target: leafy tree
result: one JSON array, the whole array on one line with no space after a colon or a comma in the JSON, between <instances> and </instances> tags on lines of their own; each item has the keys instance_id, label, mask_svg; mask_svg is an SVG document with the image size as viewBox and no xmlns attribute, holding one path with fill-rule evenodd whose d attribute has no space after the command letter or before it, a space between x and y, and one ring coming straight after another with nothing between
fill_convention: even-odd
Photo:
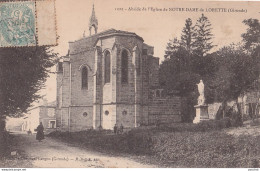
<instances>
[{"instance_id":1,"label":"leafy tree","mask_svg":"<svg viewBox=\"0 0 260 171\"><path fill-rule=\"evenodd\" d=\"M194 93L196 89L196 84L200 77L198 74L192 72L187 64L185 59L189 54L189 52L183 47L179 45L179 48L175 51L172 52L170 56L164 60L160 66L159 73L159 79L160 83L166 91L168 94L172 94L180 96L185 98L187 106L184 107L182 113L182 119L183 121L188 122L192 121L192 114L194 114L194 106L196 99L196 94L194 94Z\"/></svg>"},{"instance_id":2,"label":"leafy tree","mask_svg":"<svg viewBox=\"0 0 260 171\"><path fill-rule=\"evenodd\" d=\"M50 72L50 68L56 63L57 54L52 52L48 47L20 47L18 48L1 48L0 51L0 157L4 156L6 152L8 152L7 148L8 144L6 131L4 133L5 125L5 120L7 116L12 117L20 117L30 107L31 103L40 98L40 95L36 93L43 87L47 77Z\"/></svg>"},{"instance_id":3,"label":"leafy tree","mask_svg":"<svg viewBox=\"0 0 260 171\"><path fill-rule=\"evenodd\" d=\"M197 21L194 28L195 32L194 48L194 53L198 55L196 56L204 56L214 47L213 44L212 40L213 38L213 34L211 33L212 29L211 24L207 17L202 14L202 15Z\"/></svg>"},{"instance_id":4,"label":"leafy tree","mask_svg":"<svg viewBox=\"0 0 260 171\"><path fill-rule=\"evenodd\" d=\"M259 54L260 50L259 44L260 36L260 25L258 19L248 19L243 21L244 24L248 26L247 32L241 35L243 39L243 44L233 44L224 47L219 50L215 53L215 59L217 62L218 67L218 71L212 76L210 84L209 84L211 97L214 97L214 101L218 101L222 102L222 109L221 115L225 116L227 112L226 104L228 100L233 100L237 101L237 114L232 116L235 121L240 125L242 124L242 113L240 105L238 102L238 97L244 94L248 90L252 89L252 84L259 78L260 56Z\"/></svg>"},{"instance_id":5,"label":"leafy tree","mask_svg":"<svg viewBox=\"0 0 260 171\"><path fill-rule=\"evenodd\" d=\"M31 103L41 97L36 93L43 87L47 77L50 72L50 68L56 63L57 54L52 52L49 47L20 47L18 48L1 48L0 51L0 113L0 117L4 120L7 116L14 117L19 117L30 107Z\"/></svg>"},{"instance_id":6,"label":"leafy tree","mask_svg":"<svg viewBox=\"0 0 260 171\"><path fill-rule=\"evenodd\" d=\"M237 114L231 115L233 120L238 126L242 124L242 112L238 102L238 97L242 95L246 91L250 88L251 84L259 77L258 66L258 61L251 55L244 50L242 45L238 44L238 45L232 44L222 48L216 52L216 56L217 64L219 67L218 71L215 74L211 79L211 84L209 85L213 91L211 91L213 97L215 102L217 101L222 102L222 110L221 115L226 116L227 110L227 101L232 100L236 100L237 110Z\"/></svg>"},{"instance_id":7,"label":"leafy tree","mask_svg":"<svg viewBox=\"0 0 260 171\"><path fill-rule=\"evenodd\" d=\"M246 19L248 20L244 20L243 23L248 26L247 32L242 34L242 37L245 44L244 48L248 50L252 50L256 49L256 47L260 46L260 24L258 19Z\"/></svg>"},{"instance_id":8,"label":"leafy tree","mask_svg":"<svg viewBox=\"0 0 260 171\"><path fill-rule=\"evenodd\" d=\"M252 82L258 77L257 62L250 54L246 53L242 47L232 44L233 45L226 46L217 51L217 55L216 59L219 66L218 72L216 74L214 78L216 84L212 84L212 86L215 85L214 89L218 90L216 95L218 100L222 101L226 99L227 100L232 100L237 99L240 94L249 87ZM220 84L216 82L221 82L221 86Z\"/></svg>"},{"instance_id":9,"label":"leafy tree","mask_svg":"<svg viewBox=\"0 0 260 171\"><path fill-rule=\"evenodd\" d=\"M167 44L164 57L166 58L164 59L171 58L172 58L173 54L173 53L177 52L180 47L181 41L176 38L172 39L171 38Z\"/></svg>"}]
</instances>

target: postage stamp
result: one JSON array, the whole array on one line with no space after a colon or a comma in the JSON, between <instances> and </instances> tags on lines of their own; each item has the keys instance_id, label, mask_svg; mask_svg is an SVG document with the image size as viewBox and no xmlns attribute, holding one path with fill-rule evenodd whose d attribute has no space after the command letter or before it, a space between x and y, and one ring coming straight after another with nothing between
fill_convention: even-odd
<instances>
[{"instance_id":1,"label":"postage stamp","mask_svg":"<svg viewBox=\"0 0 260 171\"><path fill-rule=\"evenodd\" d=\"M35 2L33 1L20 2L22 1L18 2L10 2L0 3L0 45L1 47L12 46L31 46L36 45L36 37L35 6Z\"/></svg>"},{"instance_id":2,"label":"postage stamp","mask_svg":"<svg viewBox=\"0 0 260 171\"><path fill-rule=\"evenodd\" d=\"M57 45L57 34L56 23L55 4L55 0L40 0L18 1L14 0L9 2L0 2L0 47L13 47L30 46L34 46Z\"/></svg>"}]
</instances>

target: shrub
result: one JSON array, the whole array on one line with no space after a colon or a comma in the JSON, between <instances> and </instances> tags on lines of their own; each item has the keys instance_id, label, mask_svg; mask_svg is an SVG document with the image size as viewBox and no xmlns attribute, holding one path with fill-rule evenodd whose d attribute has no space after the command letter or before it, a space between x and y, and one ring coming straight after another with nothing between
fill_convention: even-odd
<instances>
[{"instance_id":1,"label":"shrub","mask_svg":"<svg viewBox=\"0 0 260 171\"><path fill-rule=\"evenodd\" d=\"M223 118L225 119L217 120L206 120L201 122L197 124L189 123L175 123L164 125L157 127L157 129L161 131L178 132L188 131L189 132L202 132L216 130L222 130L220 129L231 127L231 122L229 118Z\"/></svg>"},{"instance_id":2,"label":"shrub","mask_svg":"<svg viewBox=\"0 0 260 171\"><path fill-rule=\"evenodd\" d=\"M153 132L150 130L134 129L130 131L129 131L125 138L126 138L127 143L129 152L131 152L137 154L151 154L152 150L152 140Z\"/></svg>"}]
</instances>

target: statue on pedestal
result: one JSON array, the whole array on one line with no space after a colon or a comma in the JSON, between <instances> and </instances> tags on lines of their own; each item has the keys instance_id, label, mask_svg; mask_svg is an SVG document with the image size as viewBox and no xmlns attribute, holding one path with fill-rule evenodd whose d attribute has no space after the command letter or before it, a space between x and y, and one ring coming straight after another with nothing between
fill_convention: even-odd
<instances>
[{"instance_id":1,"label":"statue on pedestal","mask_svg":"<svg viewBox=\"0 0 260 171\"><path fill-rule=\"evenodd\" d=\"M204 84L202 80L201 79L199 84L197 84L198 88L199 95L198 100L198 105L194 106L196 109L196 115L193 121L193 123L198 123L204 120L209 120L208 107L209 106L205 104L204 88Z\"/></svg>"},{"instance_id":2,"label":"statue on pedestal","mask_svg":"<svg viewBox=\"0 0 260 171\"><path fill-rule=\"evenodd\" d=\"M199 84L197 84L199 93L200 94L198 98L198 105L205 105L205 101L204 90L204 84L202 80L201 79Z\"/></svg>"}]
</instances>

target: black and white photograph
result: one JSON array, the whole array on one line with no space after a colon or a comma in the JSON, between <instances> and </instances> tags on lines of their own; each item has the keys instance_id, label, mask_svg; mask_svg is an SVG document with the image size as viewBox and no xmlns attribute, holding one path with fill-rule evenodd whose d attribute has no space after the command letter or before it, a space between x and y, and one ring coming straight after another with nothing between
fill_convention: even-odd
<instances>
[{"instance_id":1,"label":"black and white photograph","mask_svg":"<svg viewBox=\"0 0 260 171\"><path fill-rule=\"evenodd\" d=\"M146 0L10 0L0 2L0 171L12 171L16 168L22 171L32 168L145 168L241 168L257 170L260 166L260 1L240 1Z\"/></svg>"}]
</instances>

